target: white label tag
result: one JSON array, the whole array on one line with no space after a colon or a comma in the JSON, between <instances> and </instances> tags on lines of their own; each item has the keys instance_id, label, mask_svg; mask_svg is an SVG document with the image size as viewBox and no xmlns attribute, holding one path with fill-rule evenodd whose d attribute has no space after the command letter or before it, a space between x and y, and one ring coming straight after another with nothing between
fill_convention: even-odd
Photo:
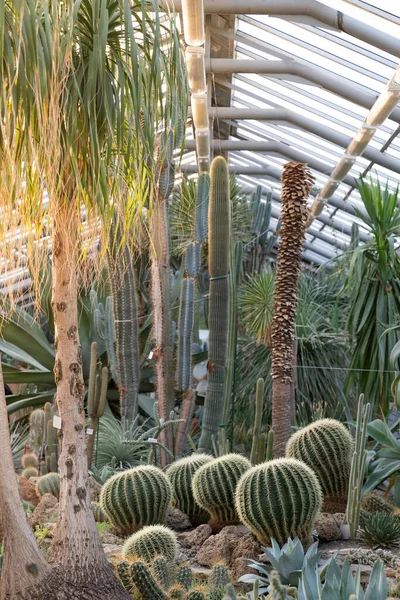
<instances>
[{"instance_id":1,"label":"white label tag","mask_svg":"<svg viewBox=\"0 0 400 600\"><path fill-rule=\"evenodd\" d=\"M62 427L62 421L60 416L54 415L53 418L53 427L57 429L61 429Z\"/></svg>"},{"instance_id":2,"label":"white label tag","mask_svg":"<svg viewBox=\"0 0 400 600\"><path fill-rule=\"evenodd\" d=\"M156 444L158 443L158 440L155 438L148 438L148 440L147 441L151 443Z\"/></svg>"},{"instance_id":3,"label":"white label tag","mask_svg":"<svg viewBox=\"0 0 400 600\"><path fill-rule=\"evenodd\" d=\"M87 431L87 435L93 435L94 431L93 429L89 428L87 428L86 433Z\"/></svg>"}]
</instances>

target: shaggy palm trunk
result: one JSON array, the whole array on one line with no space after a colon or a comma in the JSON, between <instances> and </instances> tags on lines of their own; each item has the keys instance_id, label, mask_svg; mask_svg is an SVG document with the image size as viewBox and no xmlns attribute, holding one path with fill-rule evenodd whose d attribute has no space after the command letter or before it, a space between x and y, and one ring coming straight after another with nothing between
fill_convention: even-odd
<instances>
[{"instance_id":1,"label":"shaggy palm trunk","mask_svg":"<svg viewBox=\"0 0 400 600\"><path fill-rule=\"evenodd\" d=\"M284 456L286 444L291 434L291 422L293 394L295 323L298 299L297 290L301 267L301 258L305 235L307 216L307 208L306 203L313 180L308 167L303 163L289 162L284 165L282 177L281 210L281 241L278 252L277 273L275 291L274 314L272 325L271 344L272 376L273 380L272 391L272 428L275 434L274 451L274 457Z\"/></svg>"}]
</instances>

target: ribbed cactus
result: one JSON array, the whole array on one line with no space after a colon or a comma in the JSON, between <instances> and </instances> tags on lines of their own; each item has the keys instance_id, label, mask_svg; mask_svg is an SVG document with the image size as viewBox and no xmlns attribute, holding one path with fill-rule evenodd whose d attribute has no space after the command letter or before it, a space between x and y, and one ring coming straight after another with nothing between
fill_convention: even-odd
<instances>
[{"instance_id":1,"label":"ribbed cactus","mask_svg":"<svg viewBox=\"0 0 400 600\"><path fill-rule=\"evenodd\" d=\"M165 522L167 510L172 498L172 488L169 479L161 470L153 466L149 465L134 468L118 474L109 479L103 486L100 497L100 504L114 527L122 532L131 533L146 525L162 524Z\"/></svg>"},{"instance_id":2,"label":"ribbed cactus","mask_svg":"<svg viewBox=\"0 0 400 600\"><path fill-rule=\"evenodd\" d=\"M207 367L208 371L208 383L204 406L201 434L199 445L199 452L212 452L212 435L217 436L223 413L224 394L226 371L229 295L230 245L230 221L231 217L229 175L227 163L223 157L216 157L211 164L210 175L210 193L208 225L208 237L209 255L208 262L210 278L209 299L209 346Z\"/></svg>"},{"instance_id":3,"label":"ribbed cactus","mask_svg":"<svg viewBox=\"0 0 400 600\"><path fill-rule=\"evenodd\" d=\"M25 454L21 457L21 464L24 469L31 468L29 467L37 469L39 462L38 456L35 454L30 452Z\"/></svg>"},{"instance_id":4,"label":"ribbed cactus","mask_svg":"<svg viewBox=\"0 0 400 600\"><path fill-rule=\"evenodd\" d=\"M239 521L235 506L235 493L238 482L242 475L251 467L251 463L244 457L238 454L231 453L213 460L204 465L198 469L193 478L193 493L195 501L203 508L209 512L214 523L218 526L223 526L229 524L237 524Z\"/></svg>"},{"instance_id":5,"label":"ribbed cactus","mask_svg":"<svg viewBox=\"0 0 400 600\"><path fill-rule=\"evenodd\" d=\"M122 222L115 216L110 232L110 242L108 256L108 263L112 288L112 307L113 311L116 345L116 372L119 394L121 417L122 424L126 427L135 419L138 413L138 399L140 376L139 333L135 273L130 249L127 243L122 243L124 234ZM111 315L107 314L108 319L111 319Z\"/></svg>"},{"instance_id":6,"label":"ribbed cactus","mask_svg":"<svg viewBox=\"0 0 400 600\"><path fill-rule=\"evenodd\" d=\"M133 587L133 583L131 578L130 567L130 563L127 561L119 561L116 566L117 575L123 586L130 594Z\"/></svg>"},{"instance_id":7,"label":"ribbed cactus","mask_svg":"<svg viewBox=\"0 0 400 600\"><path fill-rule=\"evenodd\" d=\"M151 573L149 567L143 562L137 561L130 564L130 575L132 581L144 600L169 600L168 596L159 585Z\"/></svg>"},{"instance_id":8,"label":"ribbed cactus","mask_svg":"<svg viewBox=\"0 0 400 600\"><path fill-rule=\"evenodd\" d=\"M176 580L184 589L188 590L192 587L193 581L193 573L189 565L183 564L178 567L176 574Z\"/></svg>"},{"instance_id":9,"label":"ribbed cactus","mask_svg":"<svg viewBox=\"0 0 400 600\"><path fill-rule=\"evenodd\" d=\"M200 507L194 499L192 488L192 483L193 477L197 470L203 465L208 463L214 459L212 457L204 454L194 454L174 462L168 469L167 474L171 482L173 490L173 497L172 504L188 516L193 525L195 525L207 522L209 518L208 512Z\"/></svg>"},{"instance_id":10,"label":"ribbed cactus","mask_svg":"<svg viewBox=\"0 0 400 600\"><path fill-rule=\"evenodd\" d=\"M262 443L260 444L261 429L262 421L264 397L264 379L260 378L257 382L256 390L255 409L253 432L252 446L250 460L253 465L264 462L265 458L265 439L261 438Z\"/></svg>"},{"instance_id":11,"label":"ribbed cactus","mask_svg":"<svg viewBox=\"0 0 400 600\"><path fill-rule=\"evenodd\" d=\"M372 514L380 513L391 514L394 512L394 505L387 501L383 496L376 492L370 492L364 497L361 502L361 508L366 512Z\"/></svg>"},{"instance_id":12,"label":"ribbed cactus","mask_svg":"<svg viewBox=\"0 0 400 600\"><path fill-rule=\"evenodd\" d=\"M49 493L59 499L60 487L60 478L58 473L53 473L51 472L39 478L36 485L36 492L41 498L44 494Z\"/></svg>"},{"instance_id":13,"label":"ribbed cactus","mask_svg":"<svg viewBox=\"0 0 400 600\"><path fill-rule=\"evenodd\" d=\"M96 522L108 522L108 518L107 515L99 503L92 503L92 508L94 517Z\"/></svg>"},{"instance_id":14,"label":"ribbed cactus","mask_svg":"<svg viewBox=\"0 0 400 600\"><path fill-rule=\"evenodd\" d=\"M44 434L45 416L44 410L40 409L36 409L30 414L29 421L29 445L35 452L39 453L42 447Z\"/></svg>"},{"instance_id":15,"label":"ribbed cactus","mask_svg":"<svg viewBox=\"0 0 400 600\"><path fill-rule=\"evenodd\" d=\"M209 600L222 600L225 594L226 587L230 581L230 573L228 568L226 564L222 563L216 563L213 567L209 579Z\"/></svg>"},{"instance_id":16,"label":"ribbed cactus","mask_svg":"<svg viewBox=\"0 0 400 600\"><path fill-rule=\"evenodd\" d=\"M91 420L90 427L92 431L91 435L88 435L87 447L88 463L90 469L93 457L94 441L99 421L105 410L107 399L108 377L108 368L104 366L98 374L97 349L97 343L93 342L91 346L91 350L87 402L87 406L88 414Z\"/></svg>"},{"instance_id":17,"label":"ribbed cactus","mask_svg":"<svg viewBox=\"0 0 400 600\"><path fill-rule=\"evenodd\" d=\"M170 568L171 564L170 560L163 555L159 556L156 556L152 562L152 571L159 584L165 589L169 588L171 584L171 570Z\"/></svg>"},{"instance_id":18,"label":"ribbed cactus","mask_svg":"<svg viewBox=\"0 0 400 600\"><path fill-rule=\"evenodd\" d=\"M353 441L346 427L338 421L331 419L322 419L311 424L295 433L288 441L286 451L286 456L300 460L313 469L318 477L324 494L324 511L333 513L346 511L349 480L353 448Z\"/></svg>"},{"instance_id":19,"label":"ribbed cactus","mask_svg":"<svg viewBox=\"0 0 400 600\"><path fill-rule=\"evenodd\" d=\"M46 464L46 461L41 461L40 464L40 473L41 475L45 475L48 474L49 471Z\"/></svg>"},{"instance_id":20,"label":"ribbed cactus","mask_svg":"<svg viewBox=\"0 0 400 600\"><path fill-rule=\"evenodd\" d=\"M107 353L108 364L110 368L111 375L116 382L120 379L118 378L117 361L115 349L116 342L115 327L113 309L113 297L109 295L106 299L104 304L98 301L96 290L92 289L89 294L91 305L91 309L93 317L93 324L94 332L103 347L104 346ZM98 354L102 354L103 348L101 348Z\"/></svg>"},{"instance_id":21,"label":"ribbed cactus","mask_svg":"<svg viewBox=\"0 0 400 600\"><path fill-rule=\"evenodd\" d=\"M38 476L38 472L37 468L33 467L28 467L24 469L21 474L25 479L29 479L32 477L36 477Z\"/></svg>"},{"instance_id":22,"label":"ribbed cactus","mask_svg":"<svg viewBox=\"0 0 400 600\"><path fill-rule=\"evenodd\" d=\"M274 231L270 231L270 224L272 208L272 192L268 191L264 202L262 195L262 187L258 186L252 196L250 202L249 209L251 222L250 224L252 239L246 246L246 255L244 263L246 273L250 274L259 273L263 270L266 260L278 238L280 222Z\"/></svg>"},{"instance_id":23,"label":"ribbed cactus","mask_svg":"<svg viewBox=\"0 0 400 600\"><path fill-rule=\"evenodd\" d=\"M178 553L178 547L176 535L172 530L162 525L153 525L147 526L137 532L128 538L125 543L122 552L123 557L126 559L136 556L150 564L157 556L164 556L168 561L172 562L176 560Z\"/></svg>"},{"instance_id":24,"label":"ribbed cactus","mask_svg":"<svg viewBox=\"0 0 400 600\"><path fill-rule=\"evenodd\" d=\"M308 542L311 533L314 520L322 505L322 492L316 475L306 464L294 459L277 459L256 466L245 473L238 484L236 492L236 505L238 514L241 520L263 544L269 544L273 538L282 546L289 537L298 537L304 542Z\"/></svg>"}]
</instances>

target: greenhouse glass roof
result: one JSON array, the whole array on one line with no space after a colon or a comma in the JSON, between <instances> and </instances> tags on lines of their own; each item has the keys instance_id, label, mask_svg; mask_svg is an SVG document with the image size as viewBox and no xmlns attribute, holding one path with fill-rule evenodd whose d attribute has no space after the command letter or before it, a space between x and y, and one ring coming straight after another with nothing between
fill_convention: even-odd
<instances>
[{"instance_id":1,"label":"greenhouse glass roof","mask_svg":"<svg viewBox=\"0 0 400 600\"><path fill-rule=\"evenodd\" d=\"M280 175L283 164L289 160L303 160L308 162L315 177L316 193L323 187L377 99L385 90L399 64L400 54L400 5L392 0L378 0L367 2L362 0L278 1L205 0L206 24L206 41L205 48L210 114L214 119L213 127L214 151L229 152L229 166L245 189L254 189L258 184L273 191L273 228L279 216ZM400 183L400 110L397 106L387 120L376 129L375 135L339 185L322 212L312 223L307 234L305 260L319 264L333 257L349 243L352 222L361 223L361 239L368 240L368 230L356 216L354 207L363 207L354 184L360 175L372 174L393 188ZM182 169L190 172L197 161L193 151L184 156ZM187 150L194 149L194 141L187 141Z\"/></svg>"}]
</instances>

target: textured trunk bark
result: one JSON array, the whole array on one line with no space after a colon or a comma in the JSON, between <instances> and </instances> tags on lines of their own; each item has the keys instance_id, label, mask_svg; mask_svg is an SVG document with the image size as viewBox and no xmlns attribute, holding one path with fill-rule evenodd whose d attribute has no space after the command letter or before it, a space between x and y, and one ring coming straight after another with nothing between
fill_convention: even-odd
<instances>
[{"instance_id":1,"label":"textured trunk bark","mask_svg":"<svg viewBox=\"0 0 400 600\"><path fill-rule=\"evenodd\" d=\"M292 397L293 382L279 379L273 379L272 388L273 403L272 406L272 420L274 433L277 440L274 444L274 459L285 455L286 444L291 435Z\"/></svg>"},{"instance_id":2,"label":"textured trunk bark","mask_svg":"<svg viewBox=\"0 0 400 600\"><path fill-rule=\"evenodd\" d=\"M166 204L164 200L156 198L153 205L150 234L151 238L151 277L152 287L151 291L153 310L153 331L155 343L154 358L156 362L157 389L156 391L159 408L160 418L167 420L174 407L174 389L173 380L174 376L171 304L171 295L169 249L166 209ZM172 428L170 427L161 432L160 440L173 454L174 453ZM161 452L161 462L164 467L171 461L165 452Z\"/></svg>"},{"instance_id":3,"label":"textured trunk bark","mask_svg":"<svg viewBox=\"0 0 400 600\"><path fill-rule=\"evenodd\" d=\"M57 388L57 401L58 413L61 418L59 470L61 479L59 521L50 554L52 560L57 564L68 579L72 595L75 587L81 598L109 599L111 589L117 589L116 597L130 598L117 581L105 556L96 527L90 501L86 448L84 397L85 390L82 371L82 350L79 339L78 326L76 262L77 254L77 231L78 227L76 205L72 202L70 206L61 203L53 213L53 285L52 304L54 313L56 354L54 371Z\"/></svg>"}]
</instances>

